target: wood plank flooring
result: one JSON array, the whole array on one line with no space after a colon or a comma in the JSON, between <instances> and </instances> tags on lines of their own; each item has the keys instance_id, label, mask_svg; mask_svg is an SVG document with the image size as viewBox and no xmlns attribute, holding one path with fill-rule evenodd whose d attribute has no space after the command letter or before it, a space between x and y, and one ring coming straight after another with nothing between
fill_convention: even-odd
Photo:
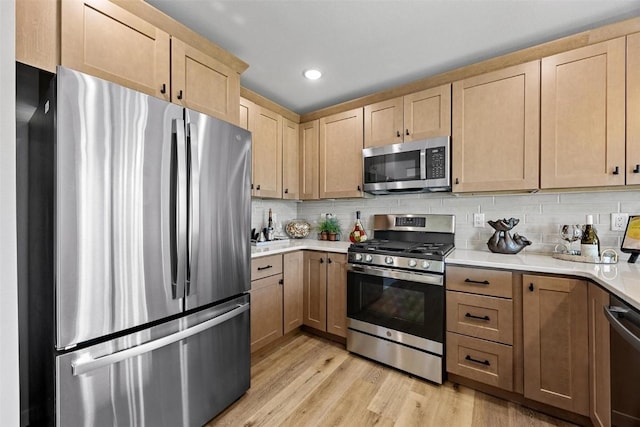
<instances>
[{"instance_id":1,"label":"wood plank flooring","mask_svg":"<svg viewBox=\"0 0 640 427\"><path fill-rule=\"evenodd\" d=\"M301 331L274 348L252 355L252 380L250 390L225 411L211 421L207 426L388 426L492 426L573 426L565 422L510 402L461 386L456 390L450 382L439 386L349 353L340 345Z\"/></svg>"}]
</instances>

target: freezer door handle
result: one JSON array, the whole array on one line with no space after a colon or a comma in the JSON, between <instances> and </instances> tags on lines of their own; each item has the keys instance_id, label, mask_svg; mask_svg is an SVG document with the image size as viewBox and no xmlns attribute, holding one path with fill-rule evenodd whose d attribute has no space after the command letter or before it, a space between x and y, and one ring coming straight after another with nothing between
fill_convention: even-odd
<instances>
[{"instance_id":1,"label":"freezer door handle","mask_svg":"<svg viewBox=\"0 0 640 427\"><path fill-rule=\"evenodd\" d=\"M200 177L197 130L196 126L192 123L188 123L188 129L187 142L189 158L187 162L188 166L188 182L189 186L188 193L188 221L189 227L187 272L186 283L186 296L196 292L196 283L193 276L197 272L198 262L200 212Z\"/></svg>"},{"instance_id":2,"label":"freezer door handle","mask_svg":"<svg viewBox=\"0 0 640 427\"><path fill-rule=\"evenodd\" d=\"M175 250L176 267L173 299L184 298L186 275L186 257L187 207L186 203L187 197L187 175L186 142L184 120L176 119L173 124L176 137L176 147L177 167L176 174L174 206L173 207L175 214L175 230L171 231L176 234L175 247L171 250Z\"/></svg>"},{"instance_id":3,"label":"freezer door handle","mask_svg":"<svg viewBox=\"0 0 640 427\"><path fill-rule=\"evenodd\" d=\"M221 324L249 310L250 304L245 302L244 304L238 304L231 310L223 314L192 327L175 333L156 340L152 341L124 350L97 358L92 358L88 353L71 362L73 376L78 376L111 365L118 363L127 359L141 355L190 337L213 327Z\"/></svg>"}]
</instances>

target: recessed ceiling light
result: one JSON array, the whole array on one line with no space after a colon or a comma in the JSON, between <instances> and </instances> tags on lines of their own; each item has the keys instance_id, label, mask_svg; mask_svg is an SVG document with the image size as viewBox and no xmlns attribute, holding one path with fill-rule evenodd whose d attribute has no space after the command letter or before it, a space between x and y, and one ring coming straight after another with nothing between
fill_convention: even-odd
<instances>
[{"instance_id":1,"label":"recessed ceiling light","mask_svg":"<svg viewBox=\"0 0 640 427\"><path fill-rule=\"evenodd\" d=\"M308 79L311 80L315 80L319 79L322 75L322 73L318 70L314 69L310 69L305 71L304 71L303 75Z\"/></svg>"}]
</instances>

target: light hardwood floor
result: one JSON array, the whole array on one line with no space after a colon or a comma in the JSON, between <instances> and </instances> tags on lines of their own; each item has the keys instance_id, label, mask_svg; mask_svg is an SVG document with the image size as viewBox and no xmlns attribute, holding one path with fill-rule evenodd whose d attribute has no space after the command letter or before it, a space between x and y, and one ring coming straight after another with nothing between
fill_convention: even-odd
<instances>
[{"instance_id":1,"label":"light hardwood floor","mask_svg":"<svg viewBox=\"0 0 640 427\"><path fill-rule=\"evenodd\" d=\"M349 353L340 345L301 331L274 348L254 354L252 358L252 377L250 390L224 412L210 422L207 426L377 426L492 426L572 426L570 424L513 403L461 386L455 389L450 382L438 386Z\"/></svg>"}]
</instances>

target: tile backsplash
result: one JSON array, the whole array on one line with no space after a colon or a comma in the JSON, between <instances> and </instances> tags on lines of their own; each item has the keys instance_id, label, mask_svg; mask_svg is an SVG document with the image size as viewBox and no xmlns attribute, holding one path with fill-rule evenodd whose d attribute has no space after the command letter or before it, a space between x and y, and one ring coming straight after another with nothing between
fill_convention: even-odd
<instances>
[{"instance_id":1,"label":"tile backsplash","mask_svg":"<svg viewBox=\"0 0 640 427\"><path fill-rule=\"evenodd\" d=\"M566 224L584 224L586 214L592 214L602 248L611 247L619 249L623 232L610 230L610 213L640 214L640 190L625 190L621 191L604 191L494 195L456 195L449 193L373 196L360 199L343 199L301 202L265 199L254 199L252 203L252 227L261 228L266 222L268 209L272 208L277 220L284 222L296 218L306 219L315 226L324 213L334 213L338 218L346 235L355 222L355 210L361 210L363 226L372 235L372 216L379 213L412 213L453 214L456 218L456 247L469 249L488 250L486 244L494 231L486 221L513 217L520 220L519 224L512 230L534 242L523 251L534 253L551 253L556 244L563 242L559 236L561 225ZM482 228L473 228L473 213L484 213L486 226ZM315 238L315 232L309 238Z\"/></svg>"}]
</instances>

